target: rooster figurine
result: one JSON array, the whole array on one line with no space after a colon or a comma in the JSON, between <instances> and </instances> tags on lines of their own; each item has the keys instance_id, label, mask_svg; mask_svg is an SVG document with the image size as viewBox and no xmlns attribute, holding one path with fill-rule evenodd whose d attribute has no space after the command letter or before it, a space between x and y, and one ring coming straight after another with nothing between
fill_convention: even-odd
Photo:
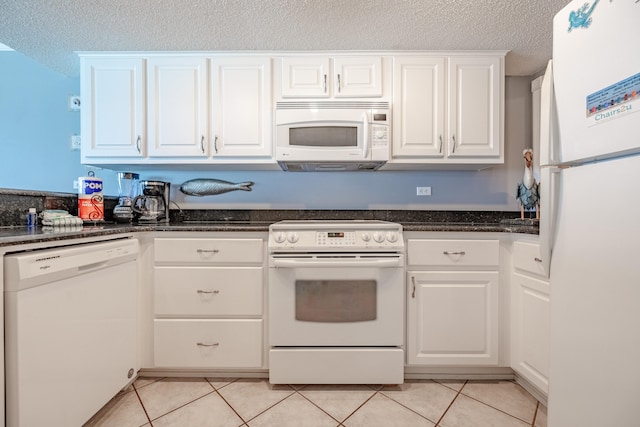
<instances>
[{"instance_id":1,"label":"rooster figurine","mask_svg":"<svg viewBox=\"0 0 640 427\"><path fill-rule=\"evenodd\" d=\"M516 198L520 201L521 207L521 219L524 219L524 211L530 209L535 208L536 212L536 219L539 219L539 194L538 185L533 174L533 150L530 148L526 148L523 152L523 156L525 160L525 166L524 170L523 181L518 184Z\"/></svg>"}]
</instances>

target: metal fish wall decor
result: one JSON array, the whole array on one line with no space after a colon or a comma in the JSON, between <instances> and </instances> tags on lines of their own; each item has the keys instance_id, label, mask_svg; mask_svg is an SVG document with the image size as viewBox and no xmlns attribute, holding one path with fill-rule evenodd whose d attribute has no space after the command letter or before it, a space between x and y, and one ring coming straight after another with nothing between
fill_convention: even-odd
<instances>
[{"instance_id":1,"label":"metal fish wall decor","mask_svg":"<svg viewBox=\"0 0 640 427\"><path fill-rule=\"evenodd\" d=\"M251 187L254 183L250 181L239 183L233 183L222 180L198 178L199 179L193 179L185 182L178 188L181 192L187 195L202 197L203 196L216 195L238 190L251 191Z\"/></svg>"}]
</instances>

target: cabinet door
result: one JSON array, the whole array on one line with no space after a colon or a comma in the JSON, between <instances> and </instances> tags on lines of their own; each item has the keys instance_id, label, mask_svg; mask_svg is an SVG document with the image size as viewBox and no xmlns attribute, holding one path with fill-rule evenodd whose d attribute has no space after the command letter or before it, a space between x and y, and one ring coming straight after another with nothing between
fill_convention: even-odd
<instances>
[{"instance_id":1,"label":"cabinet door","mask_svg":"<svg viewBox=\"0 0 640 427\"><path fill-rule=\"evenodd\" d=\"M208 153L206 137L208 117L207 106L207 58L176 57L174 58L150 58L147 63L148 105L149 110L148 123L149 145L148 143L149 156L168 157L206 157Z\"/></svg>"},{"instance_id":2,"label":"cabinet door","mask_svg":"<svg viewBox=\"0 0 640 427\"><path fill-rule=\"evenodd\" d=\"M526 379L545 393L548 393L549 343L550 311L549 282L533 278L522 274L514 273L512 277L512 299L511 344L512 368Z\"/></svg>"},{"instance_id":3,"label":"cabinet door","mask_svg":"<svg viewBox=\"0 0 640 427\"><path fill-rule=\"evenodd\" d=\"M501 60L497 57L450 57L449 62L449 92L448 155L453 158L476 157L501 157L501 114L502 94L501 85L502 77Z\"/></svg>"},{"instance_id":4,"label":"cabinet door","mask_svg":"<svg viewBox=\"0 0 640 427\"><path fill-rule=\"evenodd\" d=\"M82 159L100 157L144 157L145 122L144 60L136 58L85 58L82 62L82 85L81 89L83 106L81 110L82 142Z\"/></svg>"},{"instance_id":5,"label":"cabinet door","mask_svg":"<svg viewBox=\"0 0 640 427\"><path fill-rule=\"evenodd\" d=\"M212 75L211 79L212 97L212 120L213 157L272 157L271 118L271 65L270 58L251 57L249 58L221 58L212 60Z\"/></svg>"},{"instance_id":6,"label":"cabinet door","mask_svg":"<svg viewBox=\"0 0 640 427\"><path fill-rule=\"evenodd\" d=\"M333 84L335 97L382 97L382 61L381 57L372 57L364 56L362 57L337 57L333 59Z\"/></svg>"},{"instance_id":7,"label":"cabinet door","mask_svg":"<svg viewBox=\"0 0 640 427\"><path fill-rule=\"evenodd\" d=\"M429 365L496 365L498 361L498 324L499 272L409 272L408 277L408 335L407 342L408 364Z\"/></svg>"},{"instance_id":8,"label":"cabinet door","mask_svg":"<svg viewBox=\"0 0 640 427\"><path fill-rule=\"evenodd\" d=\"M286 57L282 59L282 97L329 97L329 71L330 61L328 57Z\"/></svg>"},{"instance_id":9,"label":"cabinet door","mask_svg":"<svg viewBox=\"0 0 640 427\"><path fill-rule=\"evenodd\" d=\"M394 62L393 101L394 108L393 115L393 133L392 158L397 159L406 157L411 158L444 158L444 122L445 112L444 105L445 81L444 77L445 59L437 57L409 57L395 57Z\"/></svg>"}]
</instances>

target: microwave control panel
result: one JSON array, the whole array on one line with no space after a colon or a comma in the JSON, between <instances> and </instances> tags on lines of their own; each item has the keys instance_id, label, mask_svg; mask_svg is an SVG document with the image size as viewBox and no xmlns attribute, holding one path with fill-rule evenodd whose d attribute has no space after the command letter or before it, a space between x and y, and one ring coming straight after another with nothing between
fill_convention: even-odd
<instances>
[{"instance_id":1,"label":"microwave control panel","mask_svg":"<svg viewBox=\"0 0 640 427\"><path fill-rule=\"evenodd\" d=\"M373 124L371 127L372 133L372 137L371 139L373 147L387 147L389 143L389 126L385 125L379 125Z\"/></svg>"}]
</instances>

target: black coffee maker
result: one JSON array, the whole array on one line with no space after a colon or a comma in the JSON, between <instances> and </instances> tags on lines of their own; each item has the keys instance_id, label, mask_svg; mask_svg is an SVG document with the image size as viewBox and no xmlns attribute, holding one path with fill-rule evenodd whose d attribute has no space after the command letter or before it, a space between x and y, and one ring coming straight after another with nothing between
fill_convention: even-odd
<instances>
[{"instance_id":1,"label":"black coffee maker","mask_svg":"<svg viewBox=\"0 0 640 427\"><path fill-rule=\"evenodd\" d=\"M143 223L155 223L160 222L169 223L170 183L161 181L140 181L141 195L134 198L132 209L138 216L138 222Z\"/></svg>"}]
</instances>

